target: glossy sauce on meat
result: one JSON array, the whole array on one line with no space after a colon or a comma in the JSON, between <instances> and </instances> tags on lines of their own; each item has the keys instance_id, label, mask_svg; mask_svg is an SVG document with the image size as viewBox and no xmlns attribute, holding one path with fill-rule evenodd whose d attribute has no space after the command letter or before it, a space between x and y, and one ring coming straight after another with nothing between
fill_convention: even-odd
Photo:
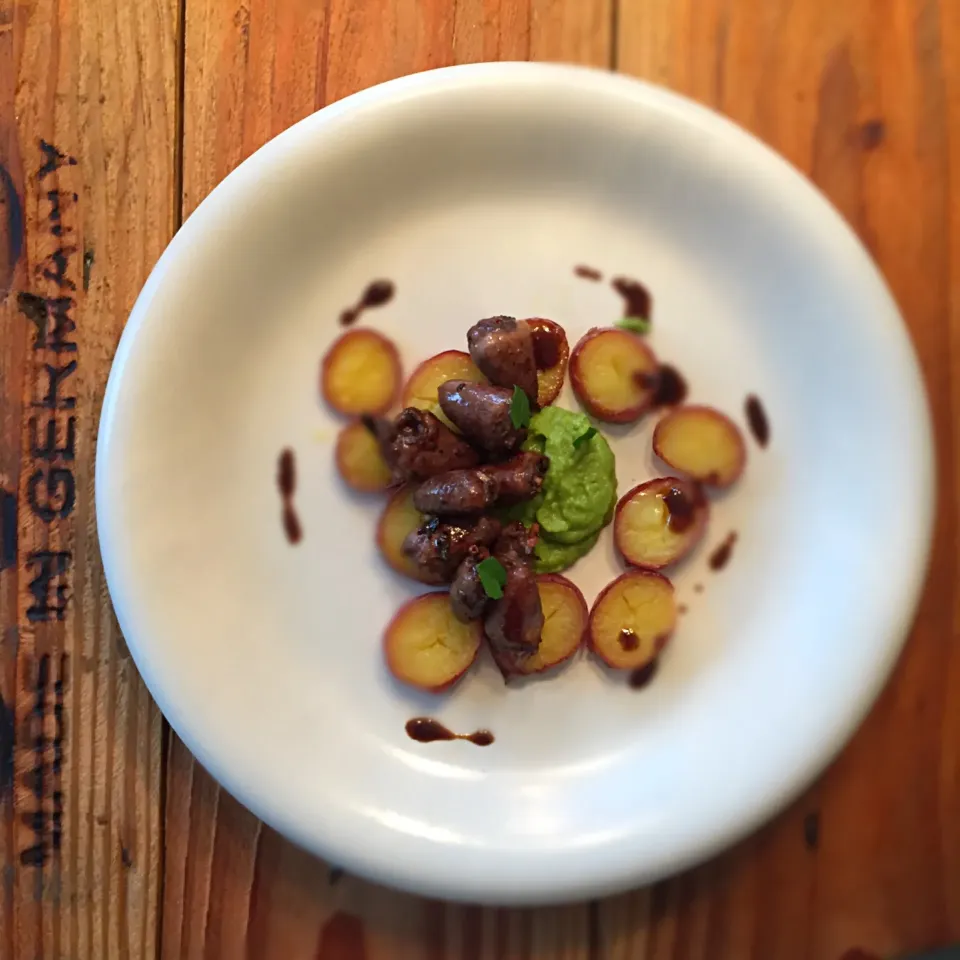
<instances>
[{"instance_id":1,"label":"glossy sauce on meat","mask_svg":"<svg viewBox=\"0 0 960 960\"><path fill-rule=\"evenodd\" d=\"M541 639L544 620L542 606L532 565L533 552L539 534L535 525L528 529L521 523L513 523L504 528L494 547L493 554L503 565L507 575L502 597L490 604L484 621L485 631L496 661L506 675L509 671L509 665L537 650Z\"/></svg>"},{"instance_id":2,"label":"glossy sauce on meat","mask_svg":"<svg viewBox=\"0 0 960 960\"><path fill-rule=\"evenodd\" d=\"M538 370L548 370L556 366L560 359L562 338L556 331L545 325L537 325L536 322L531 322L533 339L535 363Z\"/></svg>"},{"instance_id":3,"label":"glossy sauce on meat","mask_svg":"<svg viewBox=\"0 0 960 960\"><path fill-rule=\"evenodd\" d=\"M534 403L538 394L537 368L535 359L532 332L527 324L512 317L499 316L480 320L468 330L467 339L470 355L478 369L495 385L511 389L516 386L523 390Z\"/></svg>"},{"instance_id":4,"label":"glossy sauce on meat","mask_svg":"<svg viewBox=\"0 0 960 960\"><path fill-rule=\"evenodd\" d=\"M526 437L526 430L514 427L510 413L513 397L513 389L463 381L452 380L444 383L438 389L439 404L443 412L471 443L495 459L508 456L518 451Z\"/></svg>"},{"instance_id":5,"label":"glossy sauce on meat","mask_svg":"<svg viewBox=\"0 0 960 960\"><path fill-rule=\"evenodd\" d=\"M296 470L294 453L292 449L286 448L281 453L278 460L277 483L282 498L282 522L287 540L292 544L298 543L302 538L302 527L293 500L296 487Z\"/></svg>"},{"instance_id":6,"label":"glossy sauce on meat","mask_svg":"<svg viewBox=\"0 0 960 960\"><path fill-rule=\"evenodd\" d=\"M456 740L466 740L478 746L487 746L492 744L495 738L489 730L478 730L470 734L457 734L451 731L437 720L427 717L416 717L407 722L405 729L408 736L415 741L422 743Z\"/></svg>"}]
</instances>

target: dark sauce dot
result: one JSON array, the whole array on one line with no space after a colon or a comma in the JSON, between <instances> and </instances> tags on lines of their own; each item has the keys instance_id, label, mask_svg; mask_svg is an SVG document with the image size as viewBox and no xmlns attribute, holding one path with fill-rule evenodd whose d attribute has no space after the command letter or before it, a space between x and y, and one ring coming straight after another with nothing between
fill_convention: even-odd
<instances>
[{"instance_id":1,"label":"dark sauce dot","mask_svg":"<svg viewBox=\"0 0 960 960\"><path fill-rule=\"evenodd\" d=\"M291 497L294 493L296 484L295 461L295 457L292 449L286 448L281 452L278 464L278 486L282 496L285 498Z\"/></svg>"},{"instance_id":2,"label":"dark sauce dot","mask_svg":"<svg viewBox=\"0 0 960 960\"><path fill-rule=\"evenodd\" d=\"M390 301L394 295L395 289L394 284L388 280L378 280L371 283L365 291L361 301L364 307L374 307L382 305Z\"/></svg>"},{"instance_id":3,"label":"dark sauce dot","mask_svg":"<svg viewBox=\"0 0 960 960\"><path fill-rule=\"evenodd\" d=\"M488 746L494 742L494 735L489 730L479 730L469 734L455 734L437 720L427 717L416 717L407 722L405 729L408 736L417 742L426 743L439 741L466 740L478 746Z\"/></svg>"},{"instance_id":4,"label":"dark sauce dot","mask_svg":"<svg viewBox=\"0 0 960 960\"><path fill-rule=\"evenodd\" d=\"M718 571L724 568L730 560L734 546L737 540L737 534L734 532L730 532L725 539L711 554L709 560L709 565L712 570Z\"/></svg>"},{"instance_id":5,"label":"dark sauce dot","mask_svg":"<svg viewBox=\"0 0 960 960\"><path fill-rule=\"evenodd\" d=\"M302 526L298 516L293 508L289 506L284 508L283 515L283 523L284 531L288 541L292 544L297 544L303 539Z\"/></svg>"},{"instance_id":6,"label":"dark sauce dot","mask_svg":"<svg viewBox=\"0 0 960 960\"><path fill-rule=\"evenodd\" d=\"M696 518L697 511L703 504L703 497L699 486L691 485L690 491L678 486L674 486L662 497L668 513L667 527L675 534L682 534L692 526Z\"/></svg>"},{"instance_id":7,"label":"dark sauce dot","mask_svg":"<svg viewBox=\"0 0 960 960\"><path fill-rule=\"evenodd\" d=\"M409 720L405 727L407 733L410 738L423 743L441 740L451 740L456 738L455 734L438 721L431 718L419 717Z\"/></svg>"},{"instance_id":8,"label":"dark sauce dot","mask_svg":"<svg viewBox=\"0 0 960 960\"><path fill-rule=\"evenodd\" d=\"M618 277L611 281L612 288L622 297L624 304L624 317L636 317L652 321L652 299L646 287L638 281L623 277Z\"/></svg>"},{"instance_id":9,"label":"dark sauce dot","mask_svg":"<svg viewBox=\"0 0 960 960\"><path fill-rule=\"evenodd\" d=\"M663 363L658 370L658 381L656 391L653 400L654 406L674 406L683 402L687 396L688 390L686 382L680 373L672 366Z\"/></svg>"},{"instance_id":10,"label":"dark sauce dot","mask_svg":"<svg viewBox=\"0 0 960 960\"><path fill-rule=\"evenodd\" d=\"M678 604L678 614L683 615L687 613L688 609L687 605L683 604Z\"/></svg>"},{"instance_id":11,"label":"dark sauce dot","mask_svg":"<svg viewBox=\"0 0 960 960\"><path fill-rule=\"evenodd\" d=\"M647 686L652 681L658 670L659 660L655 658L642 666L635 669L631 674L628 682L631 688L636 689L641 689Z\"/></svg>"},{"instance_id":12,"label":"dark sauce dot","mask_svg":"<svg viewBox=\"0 0 960 960\"><path fill-rule=\"evenodd\" d=\"M624 651L629 651L636 650L639 646L639 639L633 631L627 628L622 628L618 636L619 644Z\"/></svg>"},{"instance_id":13,"label":"dark sauce dot","mask_svg":"<svg viewBox=\"0 0 960 960\"><path fill-rule=\"evenodd\" d=\"M596 269L585 265L579 265L574 268L575 275L583 279L589 280L595 282L602 280L602 272Z\"/></svg>"},{"instance_id":14,"label":"dark sauce dot","mask_svg":"<svg viewBox=\"0 0 960 960\"><path fill-rule=\"evenodd\" d=\"M465 739L478 746L486 746L491 745L494 741L494 736L489 730L479 730L467 736Z\"/></svg>"},{"instance_id":15,"label":"dark sauce dot","mask_svg":"<svg viewBox=\"0 0 960 960\"><path fill-rule=\"evenodd\" d=\"M698 594L702 593L704 589L703 583L696 583L693 587L694 592Z\"/></svg>"},{"instance_id":16,"label":"dark sauce dot","mask_svg":"<svg viewBox=\"0 0 960 960\"><path fill-rule=\"evenodd\" d=\"M298 543L302 538L302 527L293 502L293 498L296 487L296 469L294 451L287 447L281 453L278 460L277 483L282 498L282 522L287 540L292 544Z\"/></svg>"},{"instance_id":17,"label":"dark sauce dot","mask_svg":"<svg viewBox=\"0 0 960 960\"><path fill-rule=\"evenodd\" d=\"M353 306L344 310L340 316L340 324L347 327L357 321L366 309L380 306L390 301L395 293L395 286L390 280L375 280L368 285L358 302Z\"/></svg>"},{"instance_id":18,"label":"dark sauce dot","mask_svg":"<svg viewBox=\"0 0 960 960\"><path fill-rule=\"evenodd\" d=\"M765 447L769 441L770 433L769 420L759 398L754 395L749 395L745 403L745 413L751 433L759 446Z\"/></svg>"}]
</instances>

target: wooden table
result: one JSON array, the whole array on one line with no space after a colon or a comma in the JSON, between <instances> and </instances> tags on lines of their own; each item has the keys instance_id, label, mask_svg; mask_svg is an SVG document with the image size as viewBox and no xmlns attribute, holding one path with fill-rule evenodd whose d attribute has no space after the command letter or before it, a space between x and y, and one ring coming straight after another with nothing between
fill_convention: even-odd
<instances>
[{"instance_id":1,"label":"wooden table","mask_svg":"<svg viewBox=\"0 0 960 960\"><path fill-rule=\"evenodd\" d=\"M626 960L837 960L853 948L884 955L960 940L960 597L957 587L960 364L960 0L188 0L0 0L0 811L0 958L315 958L325 960L548 958ZM915 629L893 679L858 735L820 782L771 825L712 863L648 890L554 910L494 910L444 905L378 888L328 867L281 839L221 791L164 726L129 657L111 611L98 555L92 490L98 414L112 354L136 293L179 223L230 169L269 138L314 109L368 85L409 72L458 62L526 58L574 61L614 68L662 83L721 110L771 144L818 183L858 232L881 266L906 316L927 377L939 446L939 517L931 572Z\"/></svg>"}]
</instances>

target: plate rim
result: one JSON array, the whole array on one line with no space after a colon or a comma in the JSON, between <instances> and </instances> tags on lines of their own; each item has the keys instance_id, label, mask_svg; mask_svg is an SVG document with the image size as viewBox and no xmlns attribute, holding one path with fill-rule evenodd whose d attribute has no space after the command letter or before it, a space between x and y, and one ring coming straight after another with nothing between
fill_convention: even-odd
<instances>
[{"instance_id":1,"label":"plate rim","mask_svg":"<svg viewBox=\"0 0 960 960\"><path fill-rule=\"evenodd\" d=\"M912 629L930 565L936 502L936 459L931 411L925 382L909 330L881 272L851 227L808 177L753 134L708 107L652 83L597 68L573 65L506 61L451 66L411 74L364 89L312 113L271 139L230 172L197 206L165 248L134 303L114 355L104 395L96 447L95 482L96 525L106 581L120 628L141 677L170 725L197 760L221 786L259 818L302 847L357 874L419 894L453 900L493 904L534 905L610 894L675 873L708 859L771 819L827 768L861 724L891 674ZM240 783L236 764L205 742L153 675L151 653L138 644L124 599L114 594L112 569L115 562L110 504L105 494L110 485L112 425L126 365L169 266L183 254L221 204L230 203L237 189L285 154L288 143L367 106L385 106L432 92L473 85L497 86L505 81L574 84L603 94L631 94L638 110L656 108L692 124L709 136L740 141L740 147L754 152L760 166L771 163L793 179L837 231L854 244L891 309L892 322L878 329L877 336L894 337L921 419L916 425L924 462L918 465L918 487L927 493L917 508L917 562L903 573L911 580L891 638L878 652L874 678L860 689L845 724L835 727L829 743L823 743L760 799L745 804L706 842L679 844L669 870L645 871L640 865L613 865L605 879L545 878L542 886L504 901L489 875L452 877L394 862L382 852L379 857L348 843L349 851L328 836L323 843L316 828L290 818L282 804L264 802L265 795Z\"/></svg>"}]
</instances>

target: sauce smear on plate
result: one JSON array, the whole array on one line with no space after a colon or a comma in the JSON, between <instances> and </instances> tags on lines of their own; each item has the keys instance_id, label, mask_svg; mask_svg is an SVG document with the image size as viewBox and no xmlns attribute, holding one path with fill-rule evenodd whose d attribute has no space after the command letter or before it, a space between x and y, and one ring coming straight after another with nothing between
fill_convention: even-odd
<instances>
[{"instance_id":1,"label":"sauce smear on plate","mask_svg":"<svg viewBox=\"0 0 960 960\"><path fill-rule=\"evenodd\" d=\"M287 448L281 452L278 462L277 483L281 495L283 507L282 519L285 533L288 541L292 544L298 543L302 538L302 527L293 502L296 485L296 469L293 449Z\"/></svg>"},{"instance_id":2,"label":"sauce smear on plate","mask_svg":"<svg viewBox=\"0 0 960 960\"><path fill-rule=\"evenodd\" d=\"M602 272L594 268L584 265L579 265L574 268L575 275L583 279L597 282L602 279Z\"/></svg>"},{"instance_id":3,"label":"sauce smear on plate","mask_svg":"<svg viewBox=\"0 0 960 960\"><path fill-rule=\"evenodd\" d=\"M758 397L750 394L745 401L745 411L749 427L752 434L759 446L766 447L769 440L770 432L769 421L765 411Z\"/></svg>"},{"instance_id":4,"label":"sauce smear on plate","mask_svg":"<svg viewBox=\"0 0 960 960\"><path fill-rule=\"evenodd\" d=\"M344 310L340 316L340 322L342 326L348 326L357 321L366 309L383 305L390 301L394 297L395 287L391 281L382 279L371 282L367 287L358 302L353 306Z\"/></svg>"},{"instance_id":5,"label":"sauce smear on plate","mask_svg":"<svg viewBox=\"0 0 960 960\"><path fill-rule=\"evenodd\" d=\"M408 736L415 741L423 743L454 740L466 740L478 746L488 746L494 742L494 735L489 730L478 730L470 734L455 734L437 720L427 717L417 717L408 721L405 727Z\"/></svg>"},{"instance_id":6,"label":"sauce smear on plate","mask_svg":"<svg viewBox=\"0 0 960 960\"><path fill-rule=\"evenodd\" d=\"M643 284L638 281L623 277L617 277L611 281L612 287L620 294L624 301L624 317L635 317L643 319L649 322L652 318L651 313L652 300L648 290Z\"/></svg>"},{"instance_id":7,"label":"sauce smear on plate","mask_svg":"<svg viewBox=\"0 0 960 960\"><path fill-rule=\"evenodd\" d=\"M712 571L718 571L722 569L726 566L730 559L734 545L737 539L737 533L731 532L721 544L714 550L709 559L709 565Z\"/></svg>"},{"instance_id":8,"label":"sauce smear on plate","mask_svg":"<svg viewBox=\"0 0 960 960\"><path fill-rule=\"evenodd\" d=\"M653 680L658 668L659 661L656 658L641 666L632 671L629 680L630 688L638 690L644 688Z\"/></svg>"}]
</instances>

